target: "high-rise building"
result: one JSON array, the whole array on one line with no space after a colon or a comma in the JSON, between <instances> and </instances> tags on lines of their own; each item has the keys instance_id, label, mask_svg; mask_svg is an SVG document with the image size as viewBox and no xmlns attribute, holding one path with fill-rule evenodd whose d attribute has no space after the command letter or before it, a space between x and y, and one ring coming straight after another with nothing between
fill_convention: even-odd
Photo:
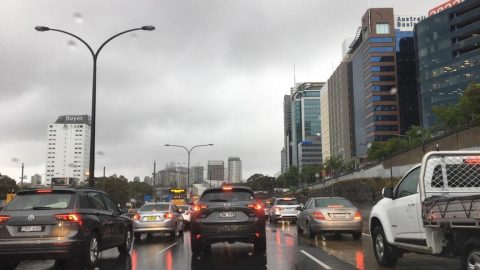
<instances>
[{"instance_id":1,"label":"high-rise building","mask_svg":"<svg viewBox=\"0 0 480 270\"><path fill-rule=\"evenodd\" d=\"M227 179L229 183L238 183L242 182L242 162L240 158L238 157L229 157L228 160L228 179Z\"/></svg>"},{"instance_id":2,"label":"high-rise building","mask_svg":"<svg viewBox=\"0 0 480 270\"><path fill-rule=\"evenodd\" d=\"M90 117L87 115L67 115L58 117L55 123L49 124L47 136L48 138L46 176L46 185L55 184L70 184L87 180L88 176L87 173L89 168L90 146Z\"/></svg>"},{"instance_id":3,"label":"high-rise building","mask_svg":"<svg viewBox=\"0 0 480 270\"><path fill-rule=\"evenodd\" d=\"M399 134L399 108L397 90L396 77L394 17L392 8L373 8L367 10L362 19L362 24L359 28L355 38L350 47L349 53L352 66L352 82L353 120L354 126L355 156L366 156L368 143L375 141L385 141Z\"/></svg>"},{"instance_id":4,"label":"high-rise building","mask_svg":"<svg viewBox=\"0 0 480 270\"><path fill-rule=\"evenodd\" d=\"M210 161L209 159L208 164L208 174L207 176L208 180L221 181L225 181L224 168L224 161Z\"/></svg>"},{"instance_id":5,"label":"high-rise building","mask_svg":"<svg viewBox=\"0 0 480 270\"><path fill-rule=\"evenodd\" d=\"M291 125L291 95L285 95L283 103L284 123L284 146L281 152L281 172L284 173L288 171L289 167L292 163L292 159L291 152L292 148Z\"/></svg>"},{"instance_id":6,"label":"high-rise building","mask_svg":"<svg viewBox=\"0 0 480 270\"><path fill-rule=\"evenodd\" d=\"M297 167L301 170L302 167L306 165L320 165L322 161L321 128L320 111L320 90L324 84L323 82L307 82L296 85L291 96L291 116L292 152L292 165Z\"/></svg>"},{"instance_id":7,"label":"high-rise building","mask_svg":"<svg viewBox=\"0 0 480 270\"><path fill-rule=\"evenodd\" d=\"M342 61L328 80L328 84L327 91L321 94L328 96L327 100L322 100L322 143L325 139L330 138L330 142L325 145L329 147L328 151L323 150L323 144L322 147L322 151L328 152L330 156L343 158L344 161L349 161L352 155L354 148L352 134L353 134L352 111L352 78L351 63L347 58ZM324 103L327 103L328 111L328 127L323 123L324 115ZM328 157L323 156L324 160Z\"/></svg>"},{"instance_id":8,"label":"high-rise building","mask_svg":"<svg viewBox=\"0 0 480 270\"><path fill-rule=\"evenodd\" d=\"M32 176L31 177L31 185L34 186L41 185L42 183L42 179L41 175L37 174L36 174Z\"/></svg>"},{"instance_id":9,"label":"high-rise building","mask_svg":"<svg viewBox=\"0 0 480 270\"><path fill-rule=\"evenodd\" d=\"M418 57L419 91L421 121L423 128L433 128L436 123L436 118L432 110L434 106L448 105L457 103L460 97L470 83L480 81L480 0L467 0L452 7L452 2L431 10L430 14L434 14L416 25L415 32Z\"/></svg>"},{"instance_id":10,"label":"high-rise building","mask_svg":"<svg viewBox=\"0 0 480 270\"><path fill-rule=\"evenodd\" d=\"M204 178L204 167L199 165L195 166L192 166L190 169L190 179L194 184L201 183L203 182Z\"/></svg>"}]
</instances>

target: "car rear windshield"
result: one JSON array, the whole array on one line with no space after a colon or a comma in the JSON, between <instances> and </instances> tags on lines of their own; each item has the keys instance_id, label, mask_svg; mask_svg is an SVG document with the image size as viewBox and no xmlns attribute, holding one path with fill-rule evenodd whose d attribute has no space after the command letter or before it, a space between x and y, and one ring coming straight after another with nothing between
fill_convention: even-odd
<instances>
[{"instance_id":1,"label":"car rear windshield","mask_svg":"<svg viewBox=\"0 0 480 270\"><path fill-rule=\"evenodd\" d=\"M140 211L167 211L169 209L169 205L167 204L152 204L150 205L145 205L142 207L141 207Z\"/></svg>"},{"instance_id":2,"label":"car rear windshield","mask_svg":"<svg viewBox=\"0 0 480 270\"><path fill-rule=\"evenodd\" d=\"M296 199L278 199L277 201L277 205L298 205L298 203Z\"/></svg>"},{"instance_id":3,"label":"car rear windshield","mask_svg":"<svg viewBox=\"0 0 480 270\"><path fill-rule=\"evenodd\" d=\"M318 207L355 207L349 200L342 198L323 198L321 199L315 199L315 206Z\"/></svg>"},{"instance_id":4,"label":"car rear windshield","mask_svg":"<svg viewBox=\"0 0 480 270\"><path fill-rule=\"evenodd\" d=\"M243 201L249 201L253 199L253 195L251 192L244 190L230 190L226 191L222 190L213 190L205 193L203 195L200 200L200 201L207 202L222 202Z\"/></svg>"},{"instance_id":5,"label":"car rear windshield","mask_svg":"<svg viewBox=\"0 0 480 270\"><path fill-rule=\"evenodd\" d=\"M191 206L185 205L179 205L178 208L182 210L189 210L189 207Z\"/></svg>"},{"instance_id":6,"label":"car rear windshield","mask_svg":"<svg viewBox=\"0 0 480 270\"><path fill-rule=\"evenodd\" d=\"M42 210L59 209L63 209L72 208L74 200L74 193L59 193L55 192L53 193L34 193L20 194L16 195L14 199L10 202L6 208L6 210Z\"/></svg>"}]
</instances>

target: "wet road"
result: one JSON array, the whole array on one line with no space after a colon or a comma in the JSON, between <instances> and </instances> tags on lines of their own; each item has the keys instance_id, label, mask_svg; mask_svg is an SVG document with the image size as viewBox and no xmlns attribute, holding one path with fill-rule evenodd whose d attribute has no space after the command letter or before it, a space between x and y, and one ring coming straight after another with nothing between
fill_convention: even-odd
<instances>
[{"instance_id":1,"label":"wet road","mask_svg":"<svg viewBox=\"0 0 480 270\"><path fill-rule=\"evenodd\" d=\"M225 244L221 243L213 245L211 255L207 257L193 257L189 247L190 235L188 231L174 243L161 235L154 235L150 238L144 238L140 241L135 242L130 256L120 258L115 248L103 252L97 269L133 270L150 269L180 270L195 269L219 269L223 270L240 269L331 269L358 269L363 270L406 269L427 270L448 269L455 270L460 268L458 260L413 254L407 254L401 259L395 268L382 268L377 265L372 250L372 242L367 233L360 240L354 241L351 235L344 235L340 237L332 235L318 236L311 240L304 236L297 237L295 224L281 223L277 224L267 224L267 254L261 256L253 255L253 246L246 244ZM26 261L21 263L17 269L54 269L54 261Z\"/></svg>"}]
</instances>

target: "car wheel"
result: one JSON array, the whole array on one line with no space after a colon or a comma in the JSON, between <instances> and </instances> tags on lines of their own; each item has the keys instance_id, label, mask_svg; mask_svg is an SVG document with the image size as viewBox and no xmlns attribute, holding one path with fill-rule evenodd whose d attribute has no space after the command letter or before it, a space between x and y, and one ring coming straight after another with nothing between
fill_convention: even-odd
<instances>
[{"instance_id":1,"label":"car wheel","mask_svg":"<svg viewBox=\"0 0 480 270\"><path fill-rule=\"evenodd\" d=\"M141 240L141 236L142 234L138 232L135 232L134 235L135 240L140 241Z\"/></svg>"},{"instance_id":2,"label":"car wheel","mask_svg":"<svg viewBox=\"0 0 480 270\"><path fill-rule=\"evenodd\" d=\"M358 240L361 239L362 235L362 232L356 232L352 233L352 235L354 240Z\"/></svg>"},{"instance_id":3,"label":"car wheel","mask_svg":"<svg viewBox=\"0 0 480 270\"><path fill-rule=\"evenodd\" d=\"M14 258L4 257L0 257L0 265L3 267L0 269L13 270L18 266L20 262L18 259Z\"/></svg>"},{"instance_id":4,"label":"car wheel","mask_svg":"<svg viewBox=\"0 0 480 270\"><path fill-rule=\"evenodd\" d=\"M303 234L303 230L301 229L300 224L298 221L296 225L297 229L297 233L298 235L302 235Z\"/></svg>"},{"instance_id":5,"label":"car wheel","mask_svg":"<svg viewBox=\"0 0 480 270\"><path fill-rule=\"evenodd\" d=\"M194 238L192 237L190 242L191 250L192 254L197 255L201 253L201 244L199 240L192 239Z\"/></svg>"},{"instance_id":6,"label":"car wheel","mask_svg":"<svg viewBox=\"0 0 480 270\"><path fill-rule=\"evenodd\" d=\"M261 255L265 254L266 248L266 237L259 237L254 240L254 254L257 255Z\"/></svg>"},{"instance_id":7,"label":"car wheel","mask_svg":"<svg viewBox=\"0 0 480 270\"><path fill-rule=\"evenodd\" d=\"M88 240L84 255L84 260L81 260L85 262L87 267L94 267L98 260L100 252L99 238L96 233L92 233L90 239Z\"/></svg>"},{"instance_id":8,"label":"car wheel","mask_svg":"<svg viewBox=\"0 0 480 270\"><path fill-rule=\"evenodd\" d=\"M131 229L129 228L126 233L125 236L125 238L123 242L118 248L119 253L123 255L129 253L131 249L133 241L133 233Z\"/></svg>"},{"instance_id":9,"label":"car wheel","mask_svg":"<svg viewBox=\"0 0 480 270\"><path fill-rule=\"evenodd\" d=\"M377 261L380 266L393 266L397 263L398 259L394 252L394 247L387 243L383 229L380 225L374 228L372 236L374 253Z\"/></svg>"},{"instance_id":10,"label":"car wheel","mask_svg":"<svg viewBox=\"0 0 480 270\"><path fill-rule=\"evenodd\" d=\"M309 239L313 239L315 238L315 234L312 230L310 225L307 221L306 225L307 233Z\"/></svg>"},{"instance_id":11,"label":"car wheel","mask_svg":"<svg viewBox=\"0 0 480 270\"><path fill-rule=\"evenodd\" d=\"M478 238L474 238L470 240L466 242L466 243L462 249L463 251L461 257L461 268L462 270L473 269L479 269L480 265L480 241Z\"/></svg>"}]
</instances>

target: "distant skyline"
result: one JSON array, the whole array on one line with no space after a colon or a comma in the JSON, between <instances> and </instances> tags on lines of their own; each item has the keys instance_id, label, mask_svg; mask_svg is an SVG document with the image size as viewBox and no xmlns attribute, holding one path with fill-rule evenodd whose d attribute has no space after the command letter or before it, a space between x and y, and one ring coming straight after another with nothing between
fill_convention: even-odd
<instances>
[{"instance_id":1,"label":"distant skyline","mask_svg":"<svg viewBox=\"0 0 480 270\"><path fill-rule=\"evenodd\" d=\"M369 7L393 7L397 15L427 15L428 10L446 1L440 0L363 0L359 1L271 0L240 1L232 0L191 0L179 1L145 0L141 1L111 0L102 1L4 0L0 14L0 51L2 62L0 66L0 106L3 110L0 116L0 173L19 180L22 162L29 180L34 173L44 176L46 167L47 127L61 115L91 115L92 58L85 46L65 35L55 32L36 32L33 27L40 25L65 30L80 36L95 49L112 35L128 29L148 25L157 27L154 32L138 31L115 39L104 48L98 58L97 94L96 158L95 175L102 175L104 165L107 175L123 175L132 181L135 176L149 176L153 171L153 161L157 160L157 169L170 161L187 163L187 154L181 149L168 148L164 144L192 145L214 143L213 147L195 149L191 155L191 165L200 164L206 168L208 160L228 160L229 155L242 158L244 180L256 173L273 176L280 171L280 152L283 146L283 95L289 94L294 82L293 65L296 70L296 82L326 81L342 58L342 43L347 38L352 38L361 24L361 17Z\"/></svg>"}]
</instances>

